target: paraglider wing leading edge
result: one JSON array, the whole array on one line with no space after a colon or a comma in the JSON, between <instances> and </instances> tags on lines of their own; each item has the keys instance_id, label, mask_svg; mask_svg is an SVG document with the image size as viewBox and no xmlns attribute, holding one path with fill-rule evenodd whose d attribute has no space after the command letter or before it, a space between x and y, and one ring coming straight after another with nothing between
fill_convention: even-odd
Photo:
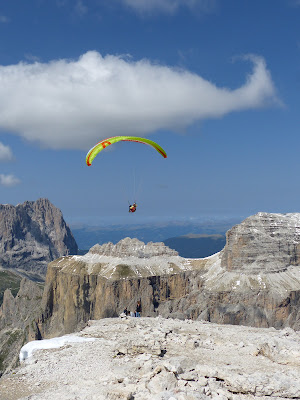
<instances>
[{"instance_id":1,"label":"paraglider wing leading edge","mask_svg":"<svg viewBox=\"0 0 300 400\"><path fill-rule=\"evenodd\" d=\"M105 139L97 143L95 146L90 149L86 156L86 164L91 167L92 162L99 152L100 152L108 146L114 143L121 141L129 141L141 143L149 145L159 152L164 158L167 158L167 155L163 148L153 141L145 138L130 136L115 136L117 137L113 137Z\"/></svg>"}]
</instances>

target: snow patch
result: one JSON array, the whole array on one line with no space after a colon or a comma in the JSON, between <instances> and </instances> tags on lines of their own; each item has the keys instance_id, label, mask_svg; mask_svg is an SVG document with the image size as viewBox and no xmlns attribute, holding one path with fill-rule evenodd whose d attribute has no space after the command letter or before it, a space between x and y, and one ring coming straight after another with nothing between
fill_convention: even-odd
<instances>
[{"instance_id":1,"label":"snow patch","mask_svg":"<svg viewBox=\"0 0 300 400\"><path fill-rule=\"evenodd\" d=\"M88 341L94 341L94 338L86 338L74 335L65 335L65 336L42 340L37 340L29 342L21 348L19 355L20 362L25 360L32 356L35 351L39 350L50 349L62 347L67 343L83 342Z\"/></svg>"}]
</instances>

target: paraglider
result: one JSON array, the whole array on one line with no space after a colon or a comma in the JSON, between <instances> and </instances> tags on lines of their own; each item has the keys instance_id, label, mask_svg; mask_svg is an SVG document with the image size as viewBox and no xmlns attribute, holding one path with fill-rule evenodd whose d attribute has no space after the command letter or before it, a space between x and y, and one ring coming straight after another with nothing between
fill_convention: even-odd
<instances>
[{"instance_id":1,"label":"paraglider","mask_svg":"<svg viewBox=\"0 0 300 400\"><path fill-rule=\"evenodd\" d=\"M136 211L137 205L135 201L133 204L134 205L129 205L129 212L134 213Z\"/></svg>"},{"instance_id":2,"label":"paraglider","mask_svg":"<svg viewBox=\"0 0 300 400\"><path fill-rule=\"evenodd\" d=\"M121 141L127 141L140 143L149 145L152 147L160 154L165 158L167 158L167 155L163 148L153 141L148 139L132 136L114 136L116 137L111 137L103 140L99 142L93 147L89 151L86 156L86 165L91 166L94 159L100 152L108 146ZM135 213L137 208L136 201L131 205L128 201L129 207L129 213Z\"/></svg>"},{"instance_id":3,"label":"paraglider","mask_svg":"<svg viewBox=\"0 0 300 400\"><path fill-rule=\"evenodd\" d=\"M167 158L166 152L162 149L163 148L153 141L145 138L136 137L132 136L118 136L114 137L108 138L97 143L95 146L90 149L86 156L86 164L90 167L94 159L99 153L100 152L108 146L114 143L121 141L128 141L146 144L151 146L156 150L165 158Z\"/></svg>"}]
</instances>

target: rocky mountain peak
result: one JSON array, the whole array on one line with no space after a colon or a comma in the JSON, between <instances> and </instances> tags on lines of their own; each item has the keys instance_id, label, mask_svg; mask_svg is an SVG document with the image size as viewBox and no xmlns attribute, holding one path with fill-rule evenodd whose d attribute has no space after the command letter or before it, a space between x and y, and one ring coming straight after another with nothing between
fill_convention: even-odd
<instances>
[{"instance_id":1,"label":"rocky mountain peak","mask_svg":"<svg viewBox=\"0 0 300 400\"><path fill-rule=\"evenodd\" d=\"M285 271L290 266L296 266L300 265L300 213L295 213L281 214L260 212L248 218L228 231L226 235L227 242L222 254L221 263L222 267L229 271L239 271L248 274L259 273L257 272L267 273Z\"/></svg>"},{"instance_id":2,"label":"rocky mountain peak","mask_svg":"<svg viewBox=\"0 0 300 400\"><path fill-rule=\"evenodd\" d=\"M158 242L156 243L150 242L147 244L135 238L131 238L127 237L118 242L116 245L110 242L102 245L97 244L90 249L89 253L107 256L123 258L124 257L128 257L149 258L157 256L178 256L178 252L169 248L162 242Z\"/></svg>"},{"instance_id":3,"label":"rocky mountain peak","mask_svg":"<svg viewBox=\"0 0 300 400\"><path fill-rule=\"evenodd\" d=\"M147 276L158 276L177 272L190 269L190 264L188 260L179 256L177 251L171 249L160 242L156 243L150 242L147 244L141 241L127 237L116 244L110 242L102 245L97 244L90 249L84 256L77 255L61 258L49 263L47 275L51 275L51 270L61 271L67 274L70 273L74 275L79 274L95 275L111 280L146 277Z\"/></svg>"},{"instance_id":4,"label":"rocky mountain peak","mask_svg":"<svg viewBox=\"0 0 300 400\"><path fill-rule=\"evenodd\" d=\"M0 205L0 266L25 272L29 275L35 274L43 277L46 274L47 264L51 261L61 256L69 254L77 254L78 248L75 240L68 226L64 220L61 211L57 208L47 199L42 198L35 201L27 201L16 206L10 205Z\"/></svg>"}]
</instances>

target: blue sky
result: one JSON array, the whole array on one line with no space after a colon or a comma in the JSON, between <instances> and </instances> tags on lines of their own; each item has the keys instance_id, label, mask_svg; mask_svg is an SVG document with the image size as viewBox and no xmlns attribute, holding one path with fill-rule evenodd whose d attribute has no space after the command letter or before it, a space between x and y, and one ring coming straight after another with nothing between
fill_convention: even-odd
<instances>
[{"instance_id":1,"label":"blue sky","mask_svg":"<svg viewBox=\"0 0 300 400\"><path fill-rule=\"evenodd\" d=\"M296 0L53 0L1 0L0 5L0 203L16 204L45 197L62 210L67 222L99 223L103 221L136 222L144 220L215 217L249 216L259 211L276 212L299 212L300 127L300 1ZM93 145L104 138L122 134L146 137L159 143L169 155L165 160L150 147L135 143L119 143L102 152L88 168L85 163L85 155ZM128 215L128 201L139 203L136 215Z\"/></svg>"}]
</instances>

